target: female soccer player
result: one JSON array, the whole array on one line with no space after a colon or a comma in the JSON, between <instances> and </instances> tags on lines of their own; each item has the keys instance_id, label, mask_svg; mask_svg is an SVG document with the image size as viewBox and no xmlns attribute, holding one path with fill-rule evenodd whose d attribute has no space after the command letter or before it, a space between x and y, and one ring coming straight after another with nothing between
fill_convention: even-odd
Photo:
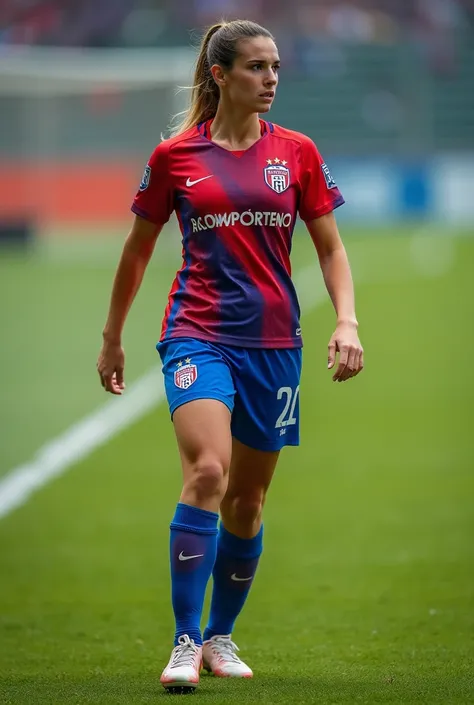
<instances>
[{"instance_id":1,"label":"female soccer player","mask_svg":"<svg viewBox=\"0 0 474 705\"><path fill-rule=\"evenodd\" d=\"M334 381L342 382L360 373L364 354L358 338L351 271L332 211L344 201L314 143L307 137L258 118L271 109L277 87L280 62L273 36L265 28L248 21L234 21L211 26L203 40L195 72L191 106L182 125L171 138L161 142L151 156L132 207L136 217L118 265L97 368L104 388L115 395L124 390L124 355L120 339L128 310L136 294L160 231L175 210L183 237L183 265L172 286L157 347L162 360L166 391L182 464L183 487L171 525L170 547L172 602L176 623L174 649L160 679L167 690L193 690L198 684L201 664L217 676L252 677L252 670L240 659L231 637L234 624L247 598L262 550L262 508L282 447L299 443L299 389L302 341L297 297L290 276L291 237L299 213L315 244L326 285L337 313L336 329L329 343L329 369L339 355ZM205 589L212 573L213 589L209 621L202 636L200 626Z\"/></svg>"}]
</instances>

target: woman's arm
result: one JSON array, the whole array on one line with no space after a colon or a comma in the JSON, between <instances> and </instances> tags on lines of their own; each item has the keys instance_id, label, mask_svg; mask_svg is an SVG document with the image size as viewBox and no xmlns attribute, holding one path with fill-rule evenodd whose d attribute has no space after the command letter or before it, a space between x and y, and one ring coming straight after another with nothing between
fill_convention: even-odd
<instances>
[{"instance_id":1,"label":"woman's arm","mask_svg":"<svg viewBox=\"0 0 474 705\"><path fill-rule=\"evenodd\" d=\"M340 353L338 368L333 377L333 381L343 381L357 375L363 368L363 350L357 334L358 323L355 311L355 302L353 282L349 263L345 249L339 234L334 214L332 212L306 223L309 232L316 248L326 287L333 303L337 317L336 329L330 340L328 348L328 369L334 368L336 352Z\"/></svg>"},{"instance_id":2,"label":"woman's arm","mask_svg":"<svg viewBox=\"0 0 474 705\"><path fill-rule=\"evenodd\" d=\"M124 353L121 342L123 330L128 312L139 289L147 266L152 255L161 227L143 218L136 216L129 234L126 240L114 279L108 314L103 333L103 345L98 359L97 366L102 385L106 391L116 394L121 394L125 386L123 377L124 365Z\"/></svg>"}]
</instances>

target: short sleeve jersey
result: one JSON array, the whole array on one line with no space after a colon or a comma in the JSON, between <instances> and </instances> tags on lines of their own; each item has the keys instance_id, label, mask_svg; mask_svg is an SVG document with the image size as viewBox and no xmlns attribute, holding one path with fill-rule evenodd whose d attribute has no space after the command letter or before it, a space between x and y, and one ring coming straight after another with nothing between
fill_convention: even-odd
<instances>
[{"instance_id":1,"label":"short sleeve jersey","mask_svg":"<svg viewBox=\"0 0 474 705\"><path fill-rule=\"evenodd\" d=\"M293 232L298 215L307 222L329 213L342 204L344 200L314 142L304 135L261 120L261 138L244 152L230 152L210 140L210 122L203 123L173 138L161 142L150 157L132 207L134 213L159 225L166 223L175 210L182 235L182 267L177 273L171 289L162 325L160 340L188 337L237 346L267 348L301 348L300 309L291 276L290 256Z\"/></svg>"}]
</instances>

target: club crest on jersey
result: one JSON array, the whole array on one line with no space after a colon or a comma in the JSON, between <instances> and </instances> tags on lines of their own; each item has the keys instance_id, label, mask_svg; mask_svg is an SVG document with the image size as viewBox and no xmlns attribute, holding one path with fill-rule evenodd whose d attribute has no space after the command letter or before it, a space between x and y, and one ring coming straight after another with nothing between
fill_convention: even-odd
<instances>
[{"instance_id":1,"label":"club crest on jersey","mask_svg":"<svg viewBox=\"0 0 474 705\"><path fill-rule=\"evenodd\" d=\"M193 384L197 378L198 374L196 365L191 363L191 359L187 357L184 363L180 360L177 364L177 368L174 373L174 382L177 387L184 390L188 389Z\"/></svg>"},{"instance_id":2,"label":"club crest on jersey","mask_svg":"<svg viewBox=\"0 0 474 705\"><path fill-rule=\"evenodd\" d=\"M144 191L149 186L151 174L151 167L148 165L146 165L142 179L139 187L139 191Z\"/></svg>"},{"instance_id":3,"label":"club crest on jersey","mask_svg":"<svg viewBox=\"0 0 474 705\"><path fill-rule=\"evenodd\" d=\"M268 165L264 169L264 173L265 183L273 190L278 193L281 193L287 190L290 184L290 170L286 165L286 161L276 158L273 160L270 159L266 161Z\"/></svg>"}]
</instances>

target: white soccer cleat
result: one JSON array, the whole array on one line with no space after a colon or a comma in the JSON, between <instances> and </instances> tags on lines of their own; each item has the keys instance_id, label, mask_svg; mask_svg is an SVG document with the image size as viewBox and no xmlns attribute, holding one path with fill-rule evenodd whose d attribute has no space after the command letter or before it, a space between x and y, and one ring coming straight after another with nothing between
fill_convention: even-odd
<instances>
[{"instance_id":1,"label":"white soccer cleat","mask_svg":"<svg viewBox=\"0 0 474 705\"><path fill-rule=\"evenodd\" d=\"M204 642L202 647L203 667L219 677L253 678L253 671L237 656L238 647L231 639L231 635L216 635Z\"/></svg>"},{"instance_id":2,"label":"white soccer cleat","mask_svg":"<svg viewBox=\"0 0 474 705\"><path fill-rule=\"evenodd\" d=\"M197 645L188 635L181 635L178 640L178 644L173 650L168 664L162 674L160 680L165 689L171 692L193 692L199 683L199 677L202 661L202 647Z\"/></svg>"}]
</instances>

